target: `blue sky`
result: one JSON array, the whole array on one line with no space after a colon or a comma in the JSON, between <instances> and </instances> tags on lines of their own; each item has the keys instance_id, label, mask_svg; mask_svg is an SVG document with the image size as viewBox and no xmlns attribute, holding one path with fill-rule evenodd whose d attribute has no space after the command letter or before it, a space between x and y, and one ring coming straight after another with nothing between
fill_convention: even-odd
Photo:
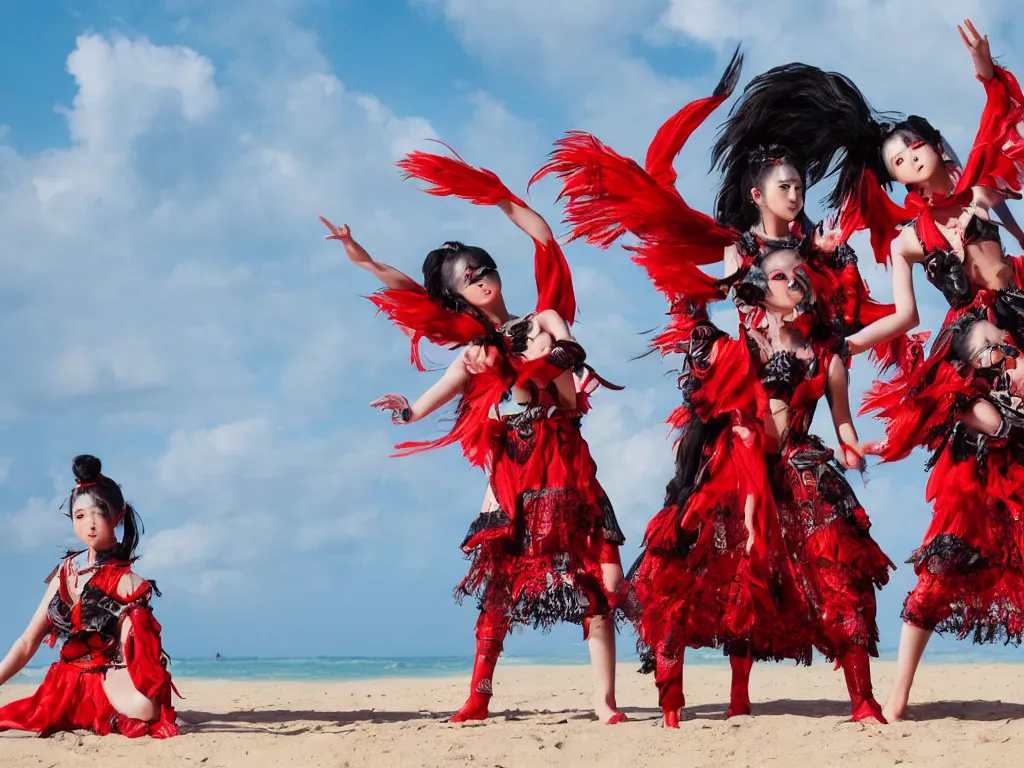
<instances>
[{"instance_id":1,"label":"blue sky","mask_svg":"<svg viewBox=\"0 0 1024 768\"><path fill-rule=\"evenodd\" d=\"M318 214L346 223L374 255L415 273L426 250L451 237L485 245L501 264L512 308L531 306L530 245L495 211L426 196L401 180L392 162L430 137L439 136L520 192L561 131L586 128L628 155L640 156L661 121L689 99L707 94L739 38L748 52L743 81L770 66L797 59L849 73L879 108L925 113L965 152L983 99L953 25L969 12L1011 68L1018 67L1008 41L1020 40L1010 0L914 3L872 0L773 3L773 16L753 0L595 0L586 4L496 0L157 2L105 0L54 4L6 3L0 15L0 198L5 322L0 334L7 364L0 391L5 446L0 452L1 578L12 584L0 622L0 644L18 636L43 591L42 581L72 534L58 507L71 485L70 460L79 451L98 454L147 522L139 570L163 588L158 610L172 656L470 654L475 610L449 599L465 568L457 545L479 505L484 481L452 450L405 460L385 458L398 438L438 434L433 422L400 432L364 404L387 391L417 395L433 378L410 369L403 340L361 297L376 287L323 238ZM582 309L576 332L600 372L629 389L599 395L584 429L629 539L623 560L634 558L645 522L658 505L671 467L663 420L677 400L668 365L652 358L628 362L646 346L641 332L662 322L665 305L620 250L568 249ZM884 549L899 563L919 541L928 520L921 456L894 468L876 468L861 495ZM682 192L706 211L714 194L706 150L722 112L695 136L678 164ZM879 600L884 646L897 642L899 606L913 576L904 565ZM578 629L510 639L511 653L563 653L581 647ZM557 223L554 185L543 182L531 194L537 209ZM934 327L942 316L937 294L923 287L924 321ZM879 297L889 295L884 271L864 268ZM858 394L871 378L866 361L858 361L853 378ZM818 431L835 442L823 409Z\"/></svg>"}]
</instances>

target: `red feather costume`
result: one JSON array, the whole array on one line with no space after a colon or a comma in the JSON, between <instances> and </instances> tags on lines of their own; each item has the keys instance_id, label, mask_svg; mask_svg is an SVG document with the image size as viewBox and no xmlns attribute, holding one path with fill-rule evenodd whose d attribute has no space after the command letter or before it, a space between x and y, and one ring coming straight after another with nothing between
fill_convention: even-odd
<instances>
[{"instance_id":1,"label":"red feather costume","mask_svg":"<svg viewBox=\"0 0 1024 768\"><path fill-rule=\"evenodd\" d=\"M458 403L455 427L438 441L400 443L400 456L459 442L471 464L485 469L495 504L483 510L471 526L461 546L472 562L468 573L455 592L459 599L470 594L477 599L481 613L477 626L477 663L474 668L473 695L455 719L472 719L485 715L491 675L505 636L516 623L548 629L561 620L584 625L585 634L591 618L610 614L616 597L603 586L602 563L619 563L618 546L625 541L610 503L597 479L595 463L580 430L581 419L589 410L589 397L599 385L614 388L584 363L585 353L576 342L556 342L547 356L529 361L524 355L534 315L551 309L571 325L576 311L571 275L559 245L553 240L535 242L535 270L539 297L533 313L495 328L481 313L454 313L432 299L424 288L410 291L381 290L370 300L412 339L412 360L419 366L418 344L422 338L453 349L479 343L498 350L498 365L471 378ZM428 181L430 194L459 196L481 206L508 202L526 208L490 171L475 169L460 159L414 151L398 164L409 177ZM576 408L570 411L560 406L554 380L572 370L577 391ZM531 391L529 403L510 405L507 396L513 386Z\"/></svg>"},{"instance_id":2,"label":"red feather costume","mask_svg":"<svg viewBox=\"0 0 1024 768\"><path fill-rule=\"evenodd\" d=\"M653 343L663 354L678 353L684 358L679 384L685 398L668 422L682 431L677 446L677 476L667 488L666 505L648 524L643 553L628 576L636 601L628 606L638 631L645 671L654 671L667 724L676 724L682 703L681 661L685 647L725 647L735 671L730 714L749 712L747 682L752 658L792 658L810 664L812 646L844 665L857 717L881 715L872 697L866 657L876 653L875 587L885 584L892 564L868 534L869 522L830 451L806 431L815 405L824 393L830 360L843 349L842 336L893 310L871 301L848 246L828 255L808 248L809 240L796 228L790 241L770 244L721 225L688 206L675 188L672 161L697 126L730 95L739 73L735 57L714 95L687 105L661 128L650 146L644 169L583 132L569 133L534 179L555 173L563 182L567 221L574 226L573 234L605 248L628 230L640 243L626 247L672 304L672 323ZM804 320L806 335L814 340L815 360L802 368L778 357L761 360L747 338L765 320L762 308L741 305L741 339L734 340L707 322L706 303L725 298L733 281L713 280L697 266L720 260L728 246L736 246L743 263L739 275L746 275L766 248L789 247L805 253L810 283L820 299ZM769 450L764 424L769 396L786 398L792 411L791 427L778 450ZM885 348L880 355L889 360L897 351Z\"/></svg>"},{"instance_id":3,"label":"red feather costume","mask_svg":"<svg viewBox=\"0 0 1024 768\"><path fill-rule=\"evenodd\" d=\"M100 735L119 733L131 738L146 736L161 739L177 735L176 716L171 701L173 686L160 641L161 627L154 617L149 602L156 586L145 581L131 594L121 594L121 579L131 573L131 562L103 558L92 568L82 561L83 552L65 559L57 569L58 590L49 607L50 646L63 639L59 660L52 664L43 682L33 696L0 707L0 730L26 730L48 736L57 732L84 729ZM160 704L159 718L151 724L116 713L102 686L106 671L126 667L136 690ZM72 600L67 581L77 573L89 577L76 602ZM124 622L131 622L125 643L120 642Z\"/></svg>"},{"instance_id":4,"label":"red feather costume","mask_svg":"<svg viewBox=\"0 0 1024 768\"><path fill-rule=\"evenodd\" d=\"M984 82L987 100L973 148L950 194L929 199L909 192L902 207L892 202L872 174L865 172L856 195L848 201L843 217L847 231L869 227L877 259L884 264L890 257L889 247L903 221L910 221L922 246L926 275L951 305L930 355L925 359L923 347L927 334L920 335L890 382L877 381L865 399L862 412L873 412L885 422L886 436L877 449L884 462L900 460L919 445L932 452L926 500L933 505L933 518L920 547L910 557L919 581L904 603L902 619L917 627L945 632L980 643L997 641L1020 643L1024 634L1024 542L1020 520L1024 495L1019 436L1014 427L1020 417L1010 402L1016 395L1007 380L995 388L970 375L971 368L951 360L950 341L956 326L975 318L988 320L1009 334L1017 349L1024 349L1024 257L1003 255L1008 267L1001 290L973 285L964 264L966 249L975 244L1000 241L997 225L975 215L964 229L960 252L954 250L937 225L932 210L972 205L976 185L995 189L1016 197L1024 184L1024 143L1019 126L1024 119L1024 97L1014 75L998 66L992 79ZM1007 433L999 436L973 435L964 424L963 416L977 398L987 399L999 408Z\"/></svg>"}]
</instances>

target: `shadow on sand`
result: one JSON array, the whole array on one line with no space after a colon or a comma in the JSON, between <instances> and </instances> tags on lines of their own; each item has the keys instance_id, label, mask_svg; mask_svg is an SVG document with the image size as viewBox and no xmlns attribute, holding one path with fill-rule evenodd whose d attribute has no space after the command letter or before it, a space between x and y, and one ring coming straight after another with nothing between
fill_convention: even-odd
<instances>
[{"instance_id":1,"label":"shadow on sand","mask_svg":"<svg viewBox=\"0 0 1024 768\"><path fill-rule=\"evenodd\" d=\"M268 733L279 735L297 735L319 731L337 731L361 723L379 724L417 722L427 725L444 722L453 712L397 712L370 710L338 711L265 710L219 713L188 710L178 712L185 732ZM963 702L943 701L910 705L908 720L921 721L944 719L984 722L1024 719L1024 704L1009 702L976 700ZM849 702L829 699L803 700L779 699L753 703L753 716L793 716L810 718L849 717ZM591 712L579 709L549 710L510 709L492 712L492 717L513 721L557 718L556 723L596 720ZM686 707L684 719L723 720L726 702ZM635 722L652 722L660 719L661 711L656 708L624 707L623 711Z\"/></svg>"}]
</instances>

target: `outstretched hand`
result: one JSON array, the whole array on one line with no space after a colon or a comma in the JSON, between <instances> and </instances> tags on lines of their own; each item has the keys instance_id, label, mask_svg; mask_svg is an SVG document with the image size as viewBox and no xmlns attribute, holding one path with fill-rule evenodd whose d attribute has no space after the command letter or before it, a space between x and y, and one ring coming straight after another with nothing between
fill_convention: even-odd
<instances>
[{"instance_id":1,"label":"outstretched hand","mask_svg":"<svg viewBox=\"0 0 1024 768\"><path fill-rule=\"evenodd\" d=\"M985 80L990 80L994 75L994 64L987 36L982 36L975 27L970 19L965 19L963 25L958 25L958 31L965 46L971 53L974 62L977 75Z\"/></svg>"},{"instance_id":2,"label":"outstretched hand","mask_svg":"<svg viewBox=\"0 0 1024 768\"><path fill-rule=\"evenodd\" d=\"M401 395L395 394L387 394L382 397L370 403L370 407L376 408L382 411L391 411L391 419L394 424L404 424L409 423L411 416L411 411L410 404L407 398Z\"/></svg>"},{"instance_id":3,"label":"outstretched hand","mask_svg":"<svg viewBox=\"0 0 1024 768\"><path fill-rule=\"evenodd\" d=\"M473 345L466 350L463 360L466 368L469 373L474 375L482 373L491 368L497 363L499 353L496 347L489 346Z\"/></svg>"}]
</instances>

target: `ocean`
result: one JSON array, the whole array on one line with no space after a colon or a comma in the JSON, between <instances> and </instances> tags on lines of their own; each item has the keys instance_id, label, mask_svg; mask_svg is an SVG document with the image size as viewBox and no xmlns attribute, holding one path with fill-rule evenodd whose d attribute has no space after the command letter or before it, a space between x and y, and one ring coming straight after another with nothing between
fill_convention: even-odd
<instances>
[{"instance_id":1,"label":"ocean","mask_svg":"<svg viewBox=\"0 0 1024 768\"><path fill-rule=\"evenodd\" d=\"M470 674L473 660L471 656L449 656L411 657L335 657L289 658L225 657L219 660L212 658L181 658L172 660L172 674L178 679L253 681L351 681L409 677L439 677ZM1024 649L998 646L981 647L963 643L934 641L925 656L924 663L937 664L987 663L1024 663ZM584 649L580 653L548 656L503 656L500 662L501 669L522 665L584 665L590 662ZM719 665L727 662L721 653L713 650L687 651L686 662L689 666ZM48 664L33 664L13 678L12 682L31 683L40 681L46 672ZM897 652L894 648L882 650L881 660L895 661ZM627 664L636 660L635 656L622 656L619 661ZM828 663L821 657L819 663Z\"/></svg>"}]
</instances>

